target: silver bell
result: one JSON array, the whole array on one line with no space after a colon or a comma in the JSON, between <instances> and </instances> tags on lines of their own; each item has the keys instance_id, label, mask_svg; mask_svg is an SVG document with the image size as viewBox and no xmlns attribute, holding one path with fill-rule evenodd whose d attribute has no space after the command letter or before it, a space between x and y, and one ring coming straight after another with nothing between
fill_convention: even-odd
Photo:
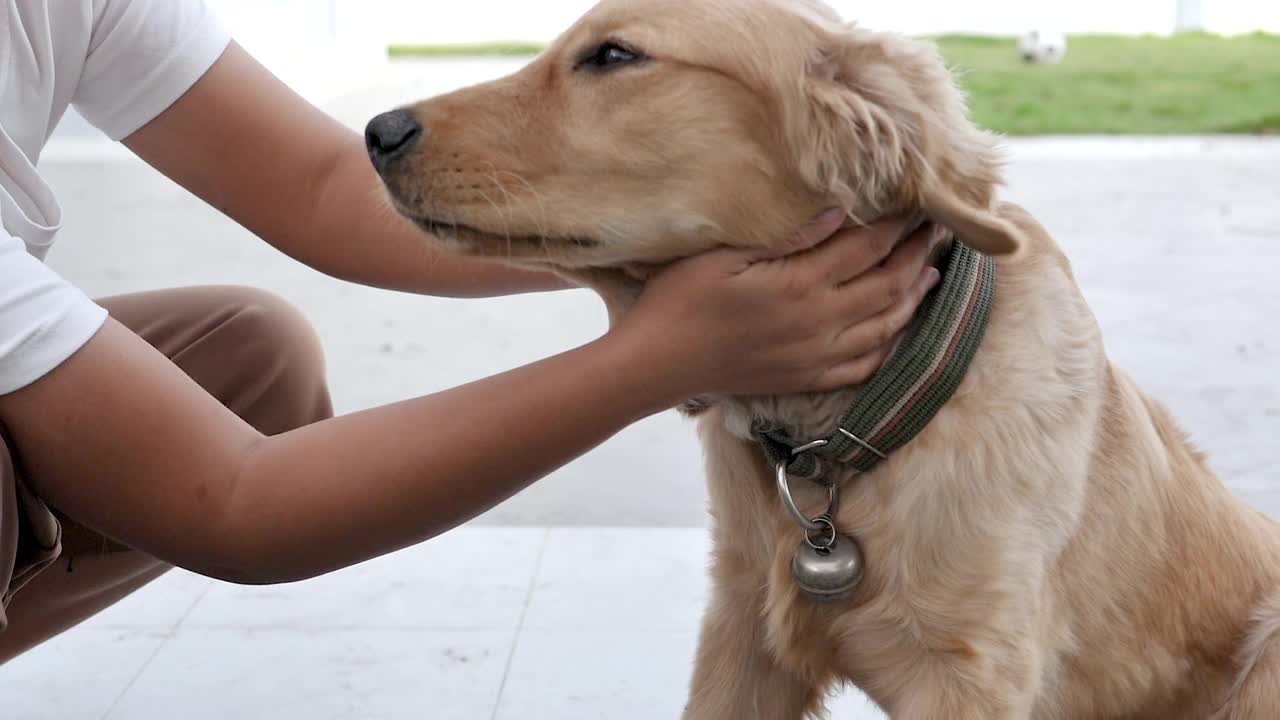
<instances>
[{"instance_id":1,"label":"silver bell","mask_svg":"<svg viewBox=\"0 0 1280 720\"><path fill-rule=\"evenodd\" d=\"M814 599L825 602L842 600L850 595L862 579L864 572L864 558L858 543L851 537L836 534L833 528L819 538L808 537L800 543L794 554L792 565L793 576L799 588Z\"/></svg>"}]
</instances>

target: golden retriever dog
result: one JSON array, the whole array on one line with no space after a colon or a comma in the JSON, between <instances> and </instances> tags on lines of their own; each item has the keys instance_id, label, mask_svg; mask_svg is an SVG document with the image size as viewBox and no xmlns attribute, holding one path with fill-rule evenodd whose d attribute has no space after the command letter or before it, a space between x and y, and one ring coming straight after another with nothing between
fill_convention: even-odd
<instances>
[{"instance_id":1,"label":"golden retriever dog","mask_svg":"<svg viewBox=\"0 0 1280 720\"><path fill-rule=\"evenodd\" d=\"M700 720L788 720L822 714L823 699L837 684L854 683L894 718L945 720L1012 718L1278 718L1280 709L1280 532L1218 481L1166 412L1109 362L1094 318L1059 247L1027 212L997 199L1002 164L996 139L969 122L963 97L930 44L849 25L815 0L604 0L528 66L509 77L436 98L382 117L374 160L396 209L454 250L557 270L599 291L615 320L626 312L654 267L717 246L772 247L825 207L848 207L851 224L913 213L929 217L997 263L996 289L986 334L958 389L921 432L867 473L832 464L825 471L844 493L834 524L862 544L867 559L863 582L846 598L821 603L801 591L792 577L792 554L803 534L780 505L774 473L750 431L762 421L801 439L830 435L860 389L806 396L708 398L697 422L706 453L713 525L712 595L705 616L685 717ZM814 517L826 507L827 489L797 478L792 484L798 505Z\"/></svg>"}]
</instances>

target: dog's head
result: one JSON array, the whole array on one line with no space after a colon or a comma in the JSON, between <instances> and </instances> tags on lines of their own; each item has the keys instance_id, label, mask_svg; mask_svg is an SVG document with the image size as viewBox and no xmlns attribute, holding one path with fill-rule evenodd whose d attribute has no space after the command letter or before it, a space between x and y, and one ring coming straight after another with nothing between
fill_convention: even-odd
<instances>
[{"instance_id":1,"label":"dog's head","mask_svg":"<svg viewBox=\"0 0 1280 720\"><path fill-rule=\"evenodd\" d=\"M366 132L371 156L398 210L424 229L464 252L563 269L630 267L632 273L719 245L782 250L795 230L824 207L842 206L857 222L922 210L982 251L1010 254L1022 244L1017 230L991 213L1000 164L994 139L970 124L961 95L931 45L849 26L816 0L604 0L528 66L511 76L379 116Z\"/></svg>"}]
</instances>

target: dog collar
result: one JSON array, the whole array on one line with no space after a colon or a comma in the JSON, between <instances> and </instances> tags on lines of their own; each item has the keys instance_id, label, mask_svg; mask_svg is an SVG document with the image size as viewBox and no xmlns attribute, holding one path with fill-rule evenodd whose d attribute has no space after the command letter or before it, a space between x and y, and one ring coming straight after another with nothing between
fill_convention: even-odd
<instances>
[{"instance_id":1,"label":"dog collar","mask_svg":"<svg viewBox=\"0 0 1280 720\"><path fill-rule=\"evenodd\" d=\"M946 259L942 282L924 301L899 348L863 387L833 433L824 438L806 442L791 438L784 432L759 422L752 430L770 462L794 478L818 481L823 474L822 459L847 465L859 473L867 472L922 431L959 386L985 333L994 300L996 265L993 259L956 240Z\"/></svg>"}]
</instances>

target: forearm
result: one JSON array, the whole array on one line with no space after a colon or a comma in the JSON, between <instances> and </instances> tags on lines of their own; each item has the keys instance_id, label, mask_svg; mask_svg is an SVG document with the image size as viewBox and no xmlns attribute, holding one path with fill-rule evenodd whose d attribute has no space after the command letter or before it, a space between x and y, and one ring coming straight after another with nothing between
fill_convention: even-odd
<instances>
[{"instance_id":1,"label":"forearm","mask_svg":"<svg viewBox=\"0 0 1280 720\"><path fill-rule=\"evenodd\" d=\"M283 252L327 274L361 284L425 294L466 297L507 294L566 287L564 281L549 274L520 271L495 263L449 255L386 205L385 192L369 164L360 137L300 97L263 68L235 43L179 101L123 142L154 167Z\"/></svg>"},{"instance_id":2,"label":"forearm","mask_svg":"<svg viewBox=\"0 0 1280 720\"><path fill-rule=\"evenodd\" d=\"M635 420L671 405L690 392L679 373L664 371L650 344L613 336L551 359L442 393L323 422L279 436L264 437L227 410L156 351L111 320L87 346L46 377L18 393L0 397L0 423L8 428L29 483L42 499L88 527L175 565L230 581L273 582L305 578L403 548L465 522L591 448Z\"/></svg>"},{"instance_id":3,"label":"forearm","mask_svg":"<svg viewBox=\"0 0 1280 720\"><path fill-rule=\"evenodd\" d=\"M433 537L482 513L593 447L636 420L678 402L679 395L660 374L644 368L639 352L607 339L530 366L443 393L321 423L263 442L244 464L225 516L232 525L221 534L243 545L235 555L255 555L252 581L292 580L333 570Z\"/></svg>"}]
</instances>

